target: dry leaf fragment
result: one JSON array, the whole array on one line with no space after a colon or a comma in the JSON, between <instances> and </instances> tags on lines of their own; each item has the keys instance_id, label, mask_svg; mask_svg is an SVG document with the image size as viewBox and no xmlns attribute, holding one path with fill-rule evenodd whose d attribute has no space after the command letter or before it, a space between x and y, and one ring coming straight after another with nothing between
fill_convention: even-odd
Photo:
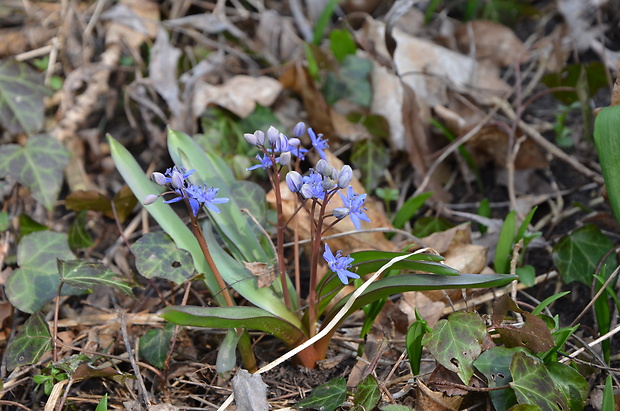
<instances>
[{"instance_id":1,"label":"dry leaf fragment","mask_svg":"<svg viewBox=\"0 0 620 411\"><path fill-rule=\"evenodd\" d=\"M258 284L258 288L262 288L267 287L272 284L276 277L276 269L274 265L269 265L263 262L243 262L245 268L249 270L251 273L257 277Z\"/></svg>"},{"instance_id":2,"label":"dry leaf fragment","mask_svg":"<svg viewBox=\"0 0 620 411\"><path fill-rule=\"evenodd\" d=\"M399 307L403 313L407 315L408 323L411 324L418 319L415 315L415 311L416 307L420 315L427 323L428 327L433 327L439 320L443 316L443 312L447 305L441 301L434 301L430 299L421 292L412 291L403 293L402 297L399 301Z\"/></svg>"},{"instance_id":3,"label":"dry leaf fragment","mask_svg":"<svg viewBox=\"0 0 620 411\"><path fill-rule=\"evenodd\" d=\"M169 41L167 32L161 27L157 33L156 39L151 50L151 55L149 67L149 76L153 86L158 93L163 97L174 117L179 118L183 109L182 104L180 100L177 73L178 62L181 55L181 50L171 45Z\"/></svg>"},{"instance_id":4,"label":"dry leaf fragment","mask_svg":"<svg viewBox=\"0 0 620 411\"><path fill-rule=\"evenodd\" d=\"M204 82L197 82L192 105L193 116L199 117L209 104L216 104L230 111L241 118L245 118L251 114L255 109L257 103L266 106L271 106L278 96L282 88L281 84L276 80L267 76L253 77L245 75L237 75L221 85L214 85Z\"/></svg>"},{"instance_id":5,"label":"dry leaf fragment","mask_svg":"<svg viewBox=\"0 0 620 411\"><path fill-rule=\"evenodd\" d=\"M478 20L469 22L460 26L455 33L457 42L459 46L465 53L469 53L473 44L476 57L480 60L488 61L498 66L503 67L520 63L526 60L528 56L526 47L511 29L498 23L491 21Z\"/></svg>"}]
</instances>

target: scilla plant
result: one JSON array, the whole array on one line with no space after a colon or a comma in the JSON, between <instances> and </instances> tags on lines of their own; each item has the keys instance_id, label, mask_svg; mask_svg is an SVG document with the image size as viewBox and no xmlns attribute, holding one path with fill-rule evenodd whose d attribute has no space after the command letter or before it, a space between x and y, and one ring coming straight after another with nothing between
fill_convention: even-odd
<instances>
[{"instance_id":1,"label":"scilla plant","mask_svg":"<svg viewBox=\"0 0 620 411\"><path fill-rule=\"evenodd\" d=\"M341 251L334 252L323 241L324 233L345 218L350 218L359 231L362 221L369 221L365 207L366 195L354 191L350 184L354 173L347 164L338 170L328 164L324 151L328 142L301 123L294 128L294 137L290 138L274 128L245 135L246 141L260 151L257 164L249 169L265 169L275 196L277 221L275 252L263 229L257 229L255 220L242 213L243 204L264 204L265 194L252 183L237 180L221 157L214 153L204 151L190 136L169 129L168 138L169 152L176 165L163 174L155 173L150 181L127 151L113 139L109 138L113 157L119 170L138 198L143 199L149 212L178 246L191 254L197 272L204 274L203 278L218 307L190 306L184 305L166 307L161 313L162 317L176 325L230 329L218 353L218 371L224 371L234 366L234 349L241 340L246 342L238 346L247 368L252 368L251 354L242 330L253 329L272 334L289 347L297 347L310 339L333 320L340 321L358 309L388 296L407 291L436 289L493 287L506 284L515 278L509 275L460 274L456 270L441 263L442 257L428 253L412 254L392 266L390 270L402 270L402 274L381 278L372 284L347 307L345 315L337 315L346 304L349 296L329 305L351 278L357 278L377 271L392 258L407 254L381 251L363 251L344 256ZM284 253L284 238L288 223L283 211L283 189L295 193L297 204L295 215L301 211L310 217L311 244L309 290L306 304L301 304L301 283L290 279ZM296 358L303 366L314 368L317 361L325 357L335 326L332 331L299 353ZM259 286L258 277L248 269L254 262L274 267L280 280ZM307 132L313 148L321 158L308 172L302 173L301 166L310 152L302 146L301 139ZM191 230L169 206L175 202L184 202L188 208ZM228 290L233 290L250 305L238 306ZM319 265L322 258L330 271L319 280ZM327 205L338 200L342 205L329 211ZM202 218L200 211L205 210L208 218Z\"/></svg>"}]
</instances>

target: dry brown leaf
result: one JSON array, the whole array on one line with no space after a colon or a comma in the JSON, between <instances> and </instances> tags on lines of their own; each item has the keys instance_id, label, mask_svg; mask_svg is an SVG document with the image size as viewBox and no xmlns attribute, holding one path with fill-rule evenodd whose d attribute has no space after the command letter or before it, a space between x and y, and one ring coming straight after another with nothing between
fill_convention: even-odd
<instances>
[{"instance_id":1,"label":"dry brown leaf","mask_svg":"<svg viewBox=\"0 0 620 411\"><path fill-rule=\"evenodd\" d=\"M274 10L264 10L260 15L259 24L256 31L256 36L261 46L270 51L270 54L282 61L294 61L304 50L303 45L303 41L298 35L293 23L293 19L282 15Z\"/></svg>"},{"instance_id":2,"label":"dry brown leaf","mask_svg":"<svg viewBox=\"0 0 620 411\"><path fill-rule=\"evenodd\" d=\"M424 238L423 239L425 245L432 248L442 256L451 246L459 244L467 244L471 243L471 223L463 223L447 230L434 233Z\"/></svg>"},{"instance_id":3,"label":"dry brown leaf","mask_svg":"<svg viewBox=\"0 0 620 411\"><path fill-rule=\"evenodd\" d=\"M362 250L373 250L396 251L395 245L385 238L384 234L380 232L362 232L356 233L356 229L349 218L345 218L327 232L326 236L347 232L353 232L353 234L326 240L332 250L342 250L346 254ZM391 224L381 209L375 205L371 198L367 198L366 203L367 209L366 213L371 223L362 222L362 228L381 227L390 227ZM287 188L286 183L282 181L281 186L283 211L285 220L289 219L296 209L296 196ZM295 217L298 221L298 230L300 240L310 239L310 218L306 212L300 211ZM330 152L326 151L328 163L338 170L345 164ZM331 213L334 208L342 206L342 200L337 194L326 208L326 213ZM366 193L359 180L354 177L350 184L358 194ZM275 195L272 190L267 195L267 202L275 208ZM289 225L289 229L295 225L293 221ZM346 189L341 191L346 195Z\"/></svg>"},{"instance_id":4,"label":"dry brown leaf","mask_svg":"<svg viewBox=\"0 0 620 411\"><path fill-rule=\"evenodd\" d=\"M402 297L399 301L399 307L403 313L407 315L408 323L411 324L417 320L415 313L416 307L422 319L424 319L429 327L433 327L443 315L444 310L447 305L441 301L434 301L430 299L421 292L412 291L403 293Z\"/></svg>"},{"instance_id":5,"label":"dry brown leaf","mask_svg":"<svg viewBox=\"0 0 620 411\"><path fill-rule=\"evenodd\" d=\"M197 82L192 103L192 111L194 116L199 117L209 104L216 104L230 111L241 118L245 118L251 114L255 109L257 103L267 107L272 105L279 95L282 88L281 83L270 77L265 76L255 77L244 75L236 75L221 85L214 85L204 82Z\"/></svg>"},{"instance_id":6,"label":"dry brown leaf","mask_svg":"<svg viewBox=\"0 0 620 411\"><path fill-rule=\"evenodd\" d=\"M284 88L292 90L301 96L304 107L308 114L308 123L312 125L313 129L329 138L335 136L330 113L331 109L326 102L321 91L316 88L316 83L311 77L306 68L297 63L289 66L279 79Z\"/></svg>"},{"instance_id":7,"label":"dry brown leaf","mask_svg":"<svg viewBox=\"0 0 620 411\"><path fill-rule=\"evenodd\" d=\"M171 45L166 31L161 27L157 33L156 39L151 49L149 67L149 77L153 86L166 102L174 118L178 119L184 109L180 99L180 93L177 76L178 62L182 54L181 50ZM178 130L177 124L172 124L171 128Z\"/></svg>"},{"instance_id":8,"label":"dry brown leaf","mask_svg":"<svg viewBox=\"0 0 620 411\"><path fill-rule=\"evenodd\" d=\"M417 389L415 407L417 410L432 411L453 411L458 410L460 405L463 401L463 397L459 395L449 396L441 392L434 391L427 387L422 381L418 380L417 383Z\"/></svg>"},{"instance_id":9,"label":"dry brown leaf","mask_svg":"<svg viewBox=\"0 0 620 411\"><path fill-rule=\"evenodd\" d=\"M133 0L123 0L102 14L102 19L108 21L106 32L106 44L123 43L133 50L138 54L140 53L139 48L143 42L156 36L158 28L157 24L160 20L159 5L153 1Z\"/></svg>"},{"instance_id":10,"label":"dry brown leaf","mask_svg":"<svg viewBox=\"0 0 620 411\"><path fill-rule=\"evenodd\" d=\"M262 288L267 287L272 284L276 277L276 271L275 266L262 262L243 262L245 268L257 277L258 288Z\"/></svg>"},{"instance_id":11,"label":"dry brown leaf","mask_svg":"<svg viewBox=\"0 0 620 411\"><path fill-rule=\"evenodd\" d=\"M456 269L462 273L477 274L481 272L486 265L487 257L487 248L483 246L474 244L453 244L443 255L445 259L444 264L445 264Z\"/></svg>"},{"instance_id":12,"label":"dry brown leaf","mask_svg":"<svg viewBox=\"0 0 620 411\"><path fill-rule=\"evenodd\" d=\"M456 39L459 46L465 53L469 53L472 45L474 46L475 54L478 59L488 61L498 66L503 67L521 63L527 60L528 56L526 47L511 29L498 23L491 21L478 20L469 22L460 26L455 33Z\"/></svg>"}]
</instances>

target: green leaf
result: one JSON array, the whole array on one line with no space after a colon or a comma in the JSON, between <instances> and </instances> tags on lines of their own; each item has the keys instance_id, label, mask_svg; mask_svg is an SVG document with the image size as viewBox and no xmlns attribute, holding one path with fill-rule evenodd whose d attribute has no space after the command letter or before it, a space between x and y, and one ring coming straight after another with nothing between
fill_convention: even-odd
<instances>
[{"instance_id":1,"label":"green leaf","mask_svg":"<svg viewBox=\"0 0 620 411\"><path fill-rule=\"evenodd\" d=\"M59 141L48 135L42 134L30 137L24 147L16 144L7 144L0 147L0 178L10 175L20 183L29 189L36 200L40 202L49 210L53 208L61 188L63 177L63 171L69 160L70 154Z\"/></svg>"},{"instance_id":2,"label":"green leaf","mask_svg":"<svg viewBox=\"0 0 620 411\"><path fill-rule=\"evenodd\" d=\"M370 374L362 380L357 387L353 401L355 410L372 410L378 403L381 397L381 392L376 379L372 374Z\"/></svg>"},{"instance_id":3,"label":"green leaf","mask_svg":"<svg viewBox=\"0 0 620 411\"><path fill-rule=\"evenodd\" d=\"M552 254L553 260L559 271L564 282L569 283L574 281L578 281L590 286L597 266L606 253L613 247L612 243L605 235L601 233L597 226L591 224L578 228L569 235L564 237L554 246ZM606 274L609 274L615 266L615 254L611 254L605 262L607 266Z\"/></svg>"},{"instance_id":4,"label":"green leaf","mask_svg":"<svg viewBox=\"0 0 620 411\"><path fill-rule=\"evenodd\" d=\"M369 108L372 101L372 89L369 79L369 75L372 69L372 64L369 60L353 55L349 55L344 58L340 69L339 76L344 86L344 94L340 96L362 107Z\"/></svg>"},{"instance_id":5,"label":"green leaf","mask_svg":"<svg viewBox=\"0 0 620 411\"><path fill-rule=\"evenodd\" d=\"M529 264L524 266L516 268L516 274L518 275L520 282L524 284L527 287L531 287L535 285L535 281L536 277L535 268Z\"/></svg>"},{"instance_id":6,"label":"green leaf","mask_svg":"<svg viewBox=\"0 0 620 411\"><path fill-rule=\"evenodd\" d=\"M50 229L47 226L36 221L29 216L25 214L20 214L19 219L20 233L22 238L27 235L34 232L41 231L46 231Z\"/></svg>"},{"instance_id":7,"label":"green leaf","mask_svg":"<svg viewBox=\"0 0 620 411\"><path fill-rule=\"evenodd\" d=\"M570 291L565 291L567 292L561 292L553 295L547 298L540 303L532 312L533 315L537 315L541 313L548 306L553 302L558 299L570 293Z\"/></svg>"},{"instance_id":8,"label":"green leaf","mask_svg":"<svg viewBox=\"0 0 620 411\"><path fill-rule=\"evenodd\" d=\"M178 249L170 237L162 232L152 232L144 235L132 245L132 251L136 259L136 268L141 275L147 278L160 277L178 284L182 284L193 276L195 272L192 257L187 251Z\"/></svg>"},{"instance_id":9,"label":"green leaf","mask_svg":"<svg viewBox=\"0 0 620 411\"><path fill-rule=\"evenodd\" d=\"M521 404L530 404L539 406L542 410L569 410L568 401L556 385L545 365L538 359L521 352L514 354L510 369L513 380L510 384L514 391L518 401Z\"/></svg>"},{"instance_id":10,"label":"green leaf","mask_svg":"<svg viewBox=\"0 0 620 411\"><path fill-rule=\"evenodd\" d=\"M335 57L340 63L349 55L354 55L357 50L357 46L352 36L348 30L340 29L335 29L330 32L329 38L330 40L330 48Z\"/></svg>"},{"instance_id":11,"label":"green leaf","mask_svg":"<svg viewBox=\"0 0 620 411\"><path fill-rule=\"evenodd\" d=\"M157 368L163 369L164 363L170 349L170 345L174 334L175 325L168 322L163 329L150 329L140 339L139 353L141 357Z\"/></svg>"},{"instance_id":12,"label":"green leaf","mask_svg":"<svg viewBox=\"0 0 620 411\"><path fill-rule=\"evenodd\" d=\"M507 347L492 347L482 353L479 358L474 361L474 365L486 378L488 382L489 388L494 388L507 385L513 380L510 371L510 367L514 354L518 352L529 354L525 348L521 347L505 348ZM493 405L496 410L506 410L517 404L515 392L510 388L499 390L495 390L489 392Z\"/></svg>"},{"instance_id":13,"label":"green leaf","mask_svg":"<svg viewBox=\"0 0 620 411\"><path fill-rule=\"evenodd\" d=\"M602 404L601 411L615 411L615 405L613 379L610 374L606 379L605 386L603 394L603 399Z\"/></svg>"},{"instance_id":14,"label":"green leaf","mask_svg":"<svg viewBox=\"0 0 620 411\"><path fill-rule=\"evenodd\" d=\"M36 363L44 353L52 348L50 331L47 323L43 315L39 311L30 316L23 326L21 330L8 344L5 355L7 368L10 371L18 366Z\"/></svg>"},{"instance_id":15,"label":"green leaf","mask_svg":"<svg viewBox=\"0 0 620 411\"><path fill-rule=\"evenodd\" d=\"M254 329L267 332L273 335L288 345L293 346L305 337L301 330L285 320L257 307L209 307L187 306L171 306L165 308L160 315L166 320L178 325L208 328L243 328Z\"/></svg>"},{"instance_id":16,"label":"green leaf","mask_svg":"<svg viewBox=\"0 0 620 411\"><path fill-rule=\"evenodd\" d=\"M568 365L556 362L551 362L546 366L549 372L556 385L564 395L569 404L569 409L572 411L579 411L583 410L586 401L588 397L589 389L589 385L583 376L576 370Z\"/></svg>"},{"instance_id":17,"label":"green leaf","mask_svg":"<svg viewBox=\"0 0 620 411\"><path fill-rule=\"evenodd\" d=\"M102 285L114 288L126 294L131 296L133 284L123 279L113 272L102 263L78 260L65 261L58 259L58 271L62 282L71 287L84 290L90 289L97 285Z\"/></svg>"},{"instance_id":18,"label":"green leaf","mask_svg":"<svg viewBox=\"0 0 620 411\"><path fill-rule=\"evenodd\" d=\"M479 215L483 217L490 218L491 216L491 208L489 199L485 197L481 200L477 211ZM478 223L478 227L481 234L487 233L486 232L488 227L482 224Z\"/></svg>"},{"instance_id":19,"label":"green leaf","mask_svg":"<svg viewBox=\"0 0 620 411\"><path fill-rule=\"evenodd\" d=\"M411 219L424 204L428 198L432 196L433 192L427 192L414 197L410 197L396 213L393 220L392 225L396 228L401 229L405 223L411 220Z\"/></svg>"},{"instance_id":20,"label":"green leaf","mask_svg":"<svg viewBox=\"0 0 620 411\"><path fill-rule=\"evenodd\" d=\"M315 25L313 33L313 45L319 46L329 23L334 10L338 4L340 0L328 0L328 2L322 3L326 5L325 6L318 18Z\"/></svg>"},{"instance_id":21,"label":"green leaf","mask_svg":"<svg viewBox=\"0 0 620 411\"><path fill-rule=\"evenodd\" d=\"M108 409L108 395L106 392L98 404L95 410L96 411L107 411Z\"/></svg>"},{"instance_id":22,"label":"green leaf","mask_svg":"<svg viewBox=\"0 0 620 411\"><path fill-rule=\"evenodd\" d=\"M297 409L314 409L324 411L333 411L344 403L346 396L346 382L344 378L340 377L332 380L314 389L309 397L305 398L293 407Z\"/></svg>"},{"instance_id":23,"label":"green leaf","mask_svg":"<svg viewBox=\"0 0 620 411\"><path fill-rule=\"evenodd\" d=\"M7 297L13 306L25 312L32 313L42 309L48 301L56 297L60 283L57 265L57 259L69 260L76 258L68 247L66 234L47 231L39 231L23 237L18 247L17 258L20 268L14 271L7 281L6 288ZM62 295L74 295L83 294L85 291L63 286Z\"/></svg>"},{"instance_id":24,"label":"green leaf","mask_svg":"<svg viewBox=\"0 0 620 411\"><path fill-rule=\"evenodd\" d=\"M413 234L419 237L425 237L433 233L438 232L444 231L455 226L445 219L440 217L423 216L417 219L412 230Z\"/></svg>"},{"instance_id":25,"label":"green leaf","mask_svg":"<svg viewBox=\"0 0 620 411\"><path fill-rule=\"evenodd\" d=\"M378 144L372 140L368 139L359 142L355 144L351 158L351 163L362 172L362 180L365 190L369 193L376 188L383 177L384 170L390 164L390 151L382 144Z\"/></svg>"},{"instance_id":26,"label":"green leaf","mask_svg":"<svg viewBox=\"0 0 620 411\"><path fill-rule=\"evenodd\" d=\"M607 107L600 111L596 118L594 129L594 140L598 154L605 183L607 190L609 199L616 221L620 222L620 162L617 161L620 156L620 105L615 106Z\"/></svg>"},{"instance_id":27,"label":"green leaf","mask_svg":"<svg viewBox=\"0 0 620 411\"><path fill-rule=\"evenodd\" d=\"M195 265L196 271L202 273L208 273L205 277L205 283L219 305L227 305L219 290L219 286L209 267L197 241L187 226L168 204L158 201L145 208L166 233L171 236L178 248L186 250L191 254ZM110 145L111 153L117 168L137 198L143 200L150 194L160 194L164 189L152 182L145 174L131 154L117 141L108 135L108 141Z\"/></svg>"},{"instance_id":28,"label":"green leaf","mask_svg":"<svg viewBox=\"0 0 620 411\"><path fill-rule=\"evenodd\" d=\"M71 225L69 229L68 236L68 242L71 249L74 250L82 249L91 247L94 243L91 237L86 228L86 211L82 211L76 214L76 218Z\"/></svg>"},{"instance_id":29,"label":"green leaf","mask_svg":"<svg viewBox=\"0 0 620 411\"><path fill-rule=\"evenodd\" d=\"M516 215L515 211L511 211L506 217L503 224L496 249L496 253L494 263L494 268L497 273L510 273L510 262L512 258L512 254L513 242L515 237L516 221Z\"/></svg>"},{"instance_id":30,"label":"green leaf","mask_svg":"<svg viewBox=\"0 0 620 411\"><path fill-rule=\"evenodd\" d=\"M384 297L393 295L409 291L416 291L450 289L477 288L486 288L503 286L514 280L517 276L493 274L462 274L458 276L441 276L429 274L405 274L381 279L370 285L356 300L347 314L347 316L365 305ZM329 312L323 324L328 324L331 319L346 302L350 298L350 294L339 301Z\"/></svg>"},{"instance_id":31,"label":"green leaf","mask_svg":"<svg viewBox=\"0 0 620 411\"><path fill-rule=\"evenodd\" d=\"M381 407L381 411L415 411L411 408L403 405L388 405Z\"/></svg>"},{"instance_id":32,"label":"green leaf","mask_svg":"<svg viewBox=\"0 0 620 411\"><path fill-rule=\"evenodd\" d=\"M168 129L168 147L170 155L175 164L183 166L187 169L196 169L195 173L190 178L193 183L206 184L219 188L218 196L230 198L229 202L221 206L219 215L206 209L208 215L234 257L240 260L267 262L275 257L272 251L263 249L257 237L248 233L253 233L253 222L251 226L248 219L241 210L241 206L237 204L235 195L231 188L239 184L230 169L222 158L213 153L203 151L196 142L184 133ZM254 202L262 202L266 208L264 197L254 198Z\"/></svg>"},{"instance_id":33,"label":"green leaf","mask_svg":"<svg viewBox=\"0 0 620 411\"><path fill-rule=\"evenodd\" d=\"M0 232L7 230L9 227L9 220L8 213L5 211L0 211Z\"/></svg>"},{"instance_id":34,"label":"green leaf","mask_svg":"<svg viewBox=\"0 0 620 411\"><path fill-rule=\"evenodd\" d=\"M38 132L43 128L44 120L44 109L43 98L51 94L49 89L43 85L43 76L30 68L26 63L6 59L0 61L0 124L12 134L16 134L23 131L27 134L33 134Z\"/></svg>"},{"instance_id":35,"label":"green leaf","mask_svg":"<svg viewBox=\"0 0 620 411\"><path fill-rule=\"evenodd\" d=\"M485 322L477 313L457 312L450 315L447 320L441 320L433 327L433 331L424 337L422 343L431 353L438 362L448 369L458 374L464 384L468 384L474 372L473 363L482 352L481 344L487 334Z\"/></svg>"},{"instance_id":36,"label":"green leaf","mask_svg":"<svg viewBox=\"0 0 620 411\"><path fill-rule=\"evenodd\" d=\"M418 375L420 372L421 358L423 350L422 339L430 329L428 326L426 321L420 318L417 308L415 310L417 320L412 323L408 329L406 336L406 348L413 375Z\"/></svg>"}]
</instances>

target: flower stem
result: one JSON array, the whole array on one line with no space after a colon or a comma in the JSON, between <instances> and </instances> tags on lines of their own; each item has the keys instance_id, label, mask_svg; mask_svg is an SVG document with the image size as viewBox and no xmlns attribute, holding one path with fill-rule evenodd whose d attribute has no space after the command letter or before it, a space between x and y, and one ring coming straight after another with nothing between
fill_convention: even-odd
<instances>
[{"instance_id":1,"label":"flower stem","mask_svg":"<svg viewBox=\"0 0 620 411\"><path fill-rule=\"evenodd\" d=\"M280 170L275 165L275 160L274 162L274 172L271 180L276 200L277 224L277 238L276 245L277 243L278 261L279 269L282 291L286 306L290 310L292 309L291 298L289 293L287 277L284 256L284 231L286 227L286 223L284 219L282 203L282 197L280 187Z\"/></svg>"}]
</instances>

